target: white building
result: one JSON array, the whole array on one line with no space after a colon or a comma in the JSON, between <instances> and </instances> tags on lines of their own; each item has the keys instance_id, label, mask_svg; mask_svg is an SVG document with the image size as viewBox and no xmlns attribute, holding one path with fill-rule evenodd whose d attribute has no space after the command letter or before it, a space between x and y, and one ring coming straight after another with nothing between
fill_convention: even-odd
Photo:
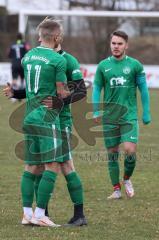
<instances>
[{"instance_id":1,"label":"white building","mask_svg":"<svg viewBox=\"0 0 159 240\"><path fill-rule=\"evenodd\" d=\"M6 7L9 12L13 14L14 13L19 14L21 10L25 9L26 10L57 10L63 8L64 3L68 4L66 0L47 0L43 1L35 0L0 0L0 6L2 6Z\"/></svg>"}]
</instances>

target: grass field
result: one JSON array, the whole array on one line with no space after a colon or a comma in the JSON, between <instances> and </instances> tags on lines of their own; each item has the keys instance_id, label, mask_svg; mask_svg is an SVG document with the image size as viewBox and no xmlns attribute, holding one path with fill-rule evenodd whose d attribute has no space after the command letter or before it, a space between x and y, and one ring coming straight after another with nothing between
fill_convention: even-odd
<instances>
[{"instance_id":1,"label":"grass field","mask_svg":"<svg viewBox=\"0 0 159 240\"><path fill-rule=\"evenodd\" d=\"M105 155L106 155L102 139L98 139L97 144L93 147L89 146L81 140L74 153L74 157L75 165L83 180L85 192L85 211L89 224L87 227L79 228L61 228L57 229L30 227L23 227L20 223L22 215L20 188L20 180L23 169L23 163L17 159L14 149L17 143L24 137L20 134L11 129L8 122L11 114L19 105L19 103L12 103L4 97L0 88L0 159L1 163L0 186L0 239L7 240L76 240L99 240L103 239L114 240L159 240L159 189L158 185L159 173L159 150L158 146L159 142L159 111L158 102L159 92L155 90L150 91L151 98L152 120L152 125L144 127L140 120L140 141L138 147L138 163L133 177L133 181L136 193L135 197L129 201L126 197L123 190L123 196L122 200L116 201L108 201L107 197L112 190L106 167ZM72 216L72 205L69 199L65 182L61 174L57 181L54 197L50 204L50 215L53 216L55 222L63 224Z\"/></svg>"}]
</instances>

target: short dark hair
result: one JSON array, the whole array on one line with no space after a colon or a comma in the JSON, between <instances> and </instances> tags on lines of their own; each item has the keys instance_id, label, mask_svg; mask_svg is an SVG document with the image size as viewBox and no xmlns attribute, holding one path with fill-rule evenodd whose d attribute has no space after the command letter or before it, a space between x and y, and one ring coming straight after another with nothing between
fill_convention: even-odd
<instances>
[{"instance_id":1,"label":"short dark hair","mask_svg":"<svg viewBox=\"0 0 159 240\"><path fill-rule=\"evenodd\" d=\"M116 30L118 31L114 31L111 35L110 39L112 39L113 36L117 36L123 38L127 43L128 41L128 36L124 31Z\"/></svg>"},{"instance_id":2,"label":"short dark hair","mask_svg":"<svg viewBox=\"0 0 159 240\"><path fill-rule=\"evenodd\" d=\"M23 37L22 33L18 32L17 35L17 40L22 40L23 38Z\"/></svg>"}]
</instances>

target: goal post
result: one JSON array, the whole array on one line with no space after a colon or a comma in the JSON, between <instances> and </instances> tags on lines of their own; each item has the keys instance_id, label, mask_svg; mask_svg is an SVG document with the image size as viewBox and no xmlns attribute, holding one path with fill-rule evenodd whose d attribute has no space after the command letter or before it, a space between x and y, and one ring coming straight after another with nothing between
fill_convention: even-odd
<instances>
[{"instance_id":1,"label":"goal post","mask_svg":"<svg viewBox=\"0 0 159 240\"><path fill-rule=\"evenodd\" d=\"M27 18L30 16L67 16L86 17L120 17L124 18L128 17L135 18L158 18L159 16L159 11L115 11L101 11L81 10L57 10L53 11L33 10L22 10L19 14L19 32L25 33L25 31L27 23Z\"/></svg>"}]
</instances>

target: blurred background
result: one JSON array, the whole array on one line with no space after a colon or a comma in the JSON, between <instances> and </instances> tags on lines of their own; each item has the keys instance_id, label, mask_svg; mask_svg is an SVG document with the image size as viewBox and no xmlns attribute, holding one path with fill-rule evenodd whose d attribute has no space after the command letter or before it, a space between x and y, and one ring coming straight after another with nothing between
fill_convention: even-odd
<instances>
[{"instance_id":1,"label":"blurred background","mask_svg":"<svg viewBox=\"0 0 159 240\"><path fill-rule=\"evenodd\" d=\"M130 46L128 52L129 55L138 59L145 65L159 65L158 51L159 53L159 12L156 14L159 9L159 0L94 0L47 0L43 1L33 0L0 0L0 62L9 62L7 55L8 48L16 39L17 32L21 31L24 35L27 42L33 47L37 45L36 27L42 19L47 16L52 16L63 21L65 36L63 44L63 48L71 53L83 64L96 64L101 60L109 55L109 39L111 32L117 29L121 29L127 32L130 38ZM145 12L145 17L137 16L132 17L123 15L110 17L106 16L75 16L77 14L81 11L88 13L93 10L98 11L113 11L114 13L118 13L118 11L131 12L136 11L139 15L140 11ZM53 11L58 11L62 12L68 10L75 13L74 16L61 15L52 14ZM88 70L86 66L82 66L85 76L86 77L94 75L94 69L91 73L91 68ZM0 74L0 84L1 84L11 77L6 74ZM147 75L152 75L159 79L156 68ZM4 70L7 65L1 65L0 68ZM150 13L150 17L146 17L146 13Z\"/></svg>"},{"instance_id":2,"label":"blurred background","mask_svg":"<svg viewBox=\"0 0 159 240\"><path fill-rule=\"evenodd\" d=\"M64 48L73 54L83 63L96 63L109 54L109 36L111 32L118 28L125 30L131 36L131 46L128 53L137 58L146 64L155 64L159 61L158 57L159 45L159 18L153 18L153 11L159 11L159 1L157 0L110 0L75 0L77 1L69 0L47 0L43 1L33 0L0 0L0 43L1 47L0 54L0 61L7 61L7 56L6 52L9 45L15 40L19 25L19 15L22 10L27 10L36 14L36 10L41 10L42 16L28 16L24 31L27 40L33 46L37 45L35 29L38 24L46 15L43 15L43 11L46 10L77 10L75 11L83 10L88 11L92 10L119 11L151 11L152 17L148 18L114 17L96 17L56 16L53 17L63 20L65 31L65 35Z\"/></svg>"},{"instance_id":3,"label":"blurred background","mask_svg":"<svg viewBox=\"0 0 159 240\"><path fill-rule=\"evenodd\" d=\"M1 164L0 189L1 206L0 211L0 239L7 240L54 240L99 240L103 239L114 240L159 240L159 205L158 201L159 191L157 184L159 177L159 110L158 106L159 90L159 0L40 0L0 0L0 117L0 160ZM75 56L79 61L84 75L84 79L92 83L98 62L109 56L109 37L114 30L121 29L127 32L129 36L129 47L128 54L142 62L146 71L147 81L150 91L152 123L145 127L141 122L142 108L139 100L140 141L137 155L138 159L133 181L136 191L136 197L127 202L124 193L122 201L105 201L112 189L106 167L106 153L102 138L98 138L95 146L90 146L84 142L78 132L74 129L73 133L77 136L79 143L73 154L76 166L84 183L86 215L89 223L88 227L80 229L74 228L61 228L53 230L46 228L22 228L20 224L21 214L20 180L24 162L17 159L15 152L16 145L23 140L22 134L14 130L10 120L13 113L20 113L16 119L17 130L21 125L23 115L22 111L16 111L22 109L24 102L12 102L5 97L2 91L3 85L12 80L11 73L11 64L8 55L9 47L16 41L16 37L19 30L23 35L25 40L31 48L38 45L36 27L46 16L52 16L63 21L65 33L63 48ZM72 213L72 208L64 178L58 177L54 198L50 203L50 216L54 216L56 222L63 224L69 219ZM90 88L88 92L87 104L76 107L78 113L86 113L84 109L90 106L92 89ZM83 132L86 136L85 124L82 124ZM90 119L90 113L85 117ZM92 126L91 131L96 130Z\"/></svg>"}]
</instances>

